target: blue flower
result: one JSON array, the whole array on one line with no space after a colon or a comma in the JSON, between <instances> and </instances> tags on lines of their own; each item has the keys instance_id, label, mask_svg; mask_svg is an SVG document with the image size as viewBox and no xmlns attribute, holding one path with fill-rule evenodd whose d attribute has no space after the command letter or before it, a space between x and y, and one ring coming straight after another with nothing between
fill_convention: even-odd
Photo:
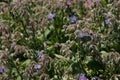
<instances>
[{"instance_id":1,"label":"blue flower","mask_svg":"<svg viewBox=\"0 0 120 80\"><path fill-rule=\"evenodd\" d=\"M39 64L35 64L37 65L34 65L34 69L41 69L42 67L43 66Z\"/></svg>"},{"instance_id":2,"label":"blue flower","mask_svg":"<svg viewBox=\"0 0 120 80\"><path fill-rule=\"evenodd\" d=\"M87 33L81 33L76 36L79 38L90 37L91 38L93 36Z\"/></svg>"},{"instance_id":3,"label":"blue flower","mask_svg":"<svg viewBox=\"0 0 120 80\"><path fill-rule=\"evenodd\" d=\"M0 73L3 73L5 70L4 66L0 66Z\"/></svg>"},{"instance_id":4,"label":"blue flower","mask_svg":"<svg viewBox=\"0 0 120 80\"><path fill-rule=\"evenodd\" d=\"M110 20L108 19L106 19L105 22L105 24L111 24Z\"/></svg>"},{"instance_id":5,"label":"blue flower","mask_svg":"<svg viewBox=\"0 0 120 80\"><path fill-rule=\"evenodd\" d=\"M78 80L87 80L87 77L86 79L85 74L81 73L80 73L76 76L78 76Z\"/></svg>"},{"instance_id":6,"label":"blue flower","mask_svg":"<svg viewBox=\"0 0 120 80\"><path fill-rule=\"evenodd\" d=\"M43 51L36 51L37 57L40 58L42 57L43 53Z\"/></svg>"},{"instance_id":7,"label":"blue flower","mask_svg":"<svg viewBox=\"0 0 120 80\"><path fill-rule=\"evenodd\" d=\"M55 16L55 14L51 13L49 13L47 17L49 19L53 19Z\"/></svg>"},{"instance_id":8,"label":"blue flower","mask_svg":"<svg viewBox=\"0 0 120 80\"><path fill-rule=\"evenodd\" d=\"M73 23L75 23L77 21L77 17L73 15L73 16L70 17L70 21Z\"/></svg>"}]
</instances>

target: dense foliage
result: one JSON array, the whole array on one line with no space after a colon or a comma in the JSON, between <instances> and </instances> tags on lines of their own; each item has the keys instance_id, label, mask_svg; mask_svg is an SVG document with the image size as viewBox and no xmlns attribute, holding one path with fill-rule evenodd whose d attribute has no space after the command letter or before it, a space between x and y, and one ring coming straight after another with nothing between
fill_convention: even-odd
<instances>
[{"instance_id":1,"label":"dense foliage","mask_svg":"<svg viewBox=\"0 0 120 80\"><path fill-rule=\"evenodd\" d=\"M0 1L0 80L120 80L120 0L6 0L4 1Z\"/></svg>"}]
</instances>

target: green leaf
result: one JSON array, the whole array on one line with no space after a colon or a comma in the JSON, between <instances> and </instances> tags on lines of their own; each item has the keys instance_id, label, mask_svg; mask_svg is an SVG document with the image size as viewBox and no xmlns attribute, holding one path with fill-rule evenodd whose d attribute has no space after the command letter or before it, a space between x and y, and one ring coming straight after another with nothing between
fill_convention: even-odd
<instances>
[{"instance_id":1,"label":"green leaf","mask_svg":"<svg viewBox=\"0 0 120 80\"><path fill-rule=\"evenodd\" d=\"M86 62L86 64L92 60L92 56L86 56L85 64Z\"/></svg>"},{"instance_id":2,"label":"green leaf","mask_svg":"<svg viewBox=\"0 0 120 80\"><path fill-rule=\"evenodd\" d=\"M47 37L50 32L50 30L48 29L46 29L44 34L45 38Z\"/></svg>"},{"instance_id":3,"label":"green leaf","mask_svg":"<svg viewBox=\"0 0 120 80\"><path fill-rule=\"evenodd\" d=\"M61 59L66 60L66 58L64 56L56 54L54 54L57 58Z\"/></svg>"},{"instance_id":4,"label":"green leaf","mask_svg":"<svg viewBox=\"0 0 120 80\"><path fill-rule=\"evenodd\" d=\"M100 54L101 52L102 56L104 56L108 54L106 51L101 51Z\"/></svg>"},{"instance_id":5,"label":"green leaf","mask_svg":"<svg viewBox=\"0 0 120 80\"><path fill-rule=\"evenodd\" d=\"M21 80L21 77L19 75L16 80Z\"/></svg>"},{"instance_id":6,"label":"green leaf","mask_svg":"<svg viewBox=\"0 0 120 80\"><path fill-rule=\"evenodd\" d=\"M25 66L29 64L31 61L32 60L28 59L22 63L21 66Z\"/></svg>"},{"instance_id":7,"label":"green leaf","mask_svg":"<svg viewBox=\"0 0 120 80\"><path fill-rule=\"evenodd\" d=\"M54 30L54 26L52 25L50 26L49 27L50 30Z\"/></svg>"}]
</instances>

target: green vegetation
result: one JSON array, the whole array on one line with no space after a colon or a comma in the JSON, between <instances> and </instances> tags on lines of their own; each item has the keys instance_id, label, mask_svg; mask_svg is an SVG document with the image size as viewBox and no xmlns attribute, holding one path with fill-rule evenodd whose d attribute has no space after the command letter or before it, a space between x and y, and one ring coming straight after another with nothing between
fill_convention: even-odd
<instances>
[{"instance_id":1,"label":"green vegetation","mask_svg":"<svg viewBox=\"0 0 120 80\"><path fill-rule=\"evenodd\" d=\"M4 1L0 1L0 80L120 80L120 11L119 7L120 3L120 0L12 0L6 0Z\"/></svg>"}]
</instances>

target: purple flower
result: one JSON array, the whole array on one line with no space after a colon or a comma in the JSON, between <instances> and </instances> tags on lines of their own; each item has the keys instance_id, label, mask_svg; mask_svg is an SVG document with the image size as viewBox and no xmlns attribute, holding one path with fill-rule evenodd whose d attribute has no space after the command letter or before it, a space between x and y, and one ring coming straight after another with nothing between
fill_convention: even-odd
<instances>
[{"instance_id":1,"label":"purple flower","mask_svg":"<svg viewBox=\"0 0 120 80\"><path fill-rule=\"evenodd\" d=\"M41 58L43 54L43 51L36 51L38 59L39 58Z\"/></svg>"},{"instance_id":2,"label":"purple flower","mask_svg":"<svg viewBox=\"0 0 120 80\"><path fill-rule=\"evenodd\" d=\"M87 33L81 33L77 35L78 38L89 37L91 38L93 36Z\"/></svg>"},{"instance_id":3,"label":"purple flower","mask_svg":"<svg viewBox=\"0 0 120 80\"><path fill-rule=\"evenodd\" d=\"M86 79L85 74L81 73L80 73L77 75L79 80L87 80L87 77Z\"/></svg>"},{"instance_id":4,"label":"purple flower","mask_svg":"<svg viewBox=\"0 0 120 80\"><path fill-rule=\"evenodd\" d=\"M43 66L39 64L35 64L37 65L34 65L34 69L41 69L42 67Z\"/></svg>"},{"instance_id":5,"label":"purple flower","mask_svg":"<svg viewBox=\"0 0 120 80\"><path fill-rule=\"evenodd\" d=\"M77 21L77 17L73 15L73 16L70 17L70 21L73 23L75 23Z\"/></svg>"},{"instance_id":6,"label":"purple flower","mask_svg":"<svg viewBox=\"0 0 120 80\"><path fill-rule=\"evenodd\" d=\"M51 13L49 13L47 17L49 18L47 19L53 19L55 16L55 14Z\"/></svg>"},{"instance_id":7,"label":"purple flower","mask_svg":"<svg viewBox=\"0 0 120 80\"><path fill-rule=\"evenodd\" d=\"M105 22L105 24L111 24L110 20L108 19L106 19Z\"/></svg>"},{"instance_id":8,"label":"purple flower","mask_svg":"<svg viewBox=\"0 0 120 80\"><path fill-rule=\"evenodd\" d=\"M0 73L3 73L5 70L4 66L0 66Z\"/></svg>"}]
</instances>

